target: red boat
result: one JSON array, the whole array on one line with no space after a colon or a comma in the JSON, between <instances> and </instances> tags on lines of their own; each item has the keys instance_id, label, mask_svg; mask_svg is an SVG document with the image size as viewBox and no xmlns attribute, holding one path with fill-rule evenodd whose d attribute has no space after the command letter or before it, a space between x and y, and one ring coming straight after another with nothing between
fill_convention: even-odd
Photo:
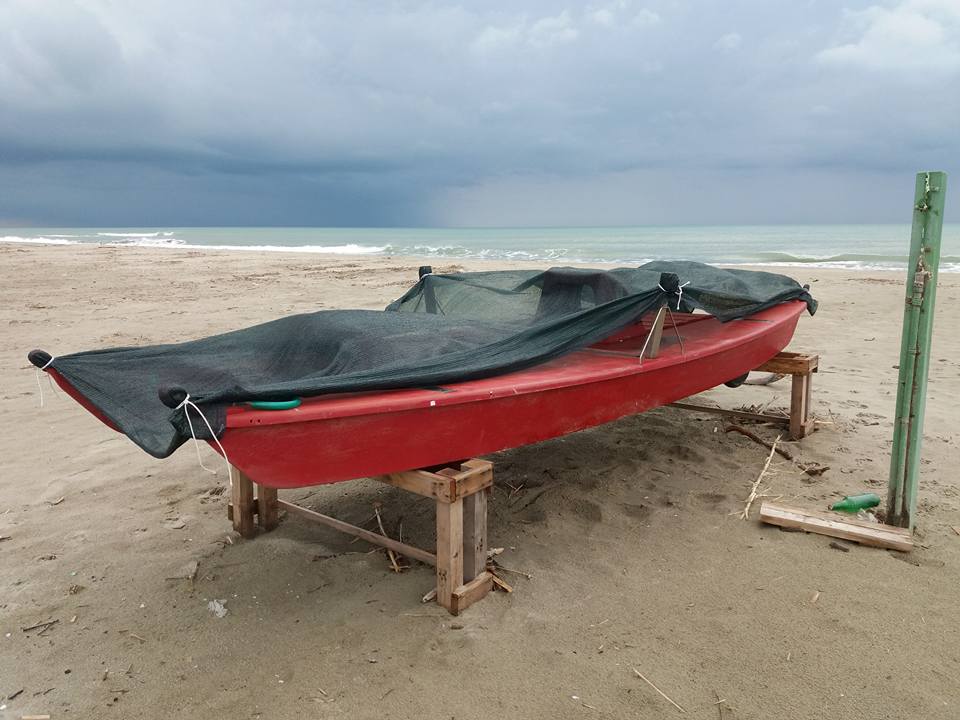
<instances>
[{"instance_id":1,"label":"red boat","mask_svg":"<svg viewBox=\"0 0 960 720\"><path fill-rule=\"evenodd\" d=\"M658 356L643 357L656 316L651 315L598 344L523 371L433 388L329 395L306 399L299 407L287 410L255 410L246 405L231 406L227 412L227 428L220 440L232 464L262 486L278 488L303 487L444 464L549 439L662 406L732 380L763 364L788 345L806 303L792 300L742 319L721 323L710 315L666 313ZM113 426L53 368L47 370L67 393L107 424Z\"/></svg>"}]
</instances>

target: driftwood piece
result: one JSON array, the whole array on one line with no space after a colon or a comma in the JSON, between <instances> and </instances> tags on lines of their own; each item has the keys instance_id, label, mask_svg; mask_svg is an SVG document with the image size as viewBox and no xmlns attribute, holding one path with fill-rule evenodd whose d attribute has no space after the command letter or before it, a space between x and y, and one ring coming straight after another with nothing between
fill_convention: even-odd
<instances>
[{"instance_id":1,"label":"driftwood piece","mask_svg":"<svg viewBox=\"0 0 960 720\"><path fill-rule=\"evenodd\" d=\"M799 468L808 475L812 477L821 475L829 469L829 466L822 466L815 464L806 464L799 461L788 451L781 447L776 448L777 454L792 462ZM736 432L771 450L774 446L749 430L739 425L729 425L724 428L724 433Z\"/></svg>"}]
</instances>

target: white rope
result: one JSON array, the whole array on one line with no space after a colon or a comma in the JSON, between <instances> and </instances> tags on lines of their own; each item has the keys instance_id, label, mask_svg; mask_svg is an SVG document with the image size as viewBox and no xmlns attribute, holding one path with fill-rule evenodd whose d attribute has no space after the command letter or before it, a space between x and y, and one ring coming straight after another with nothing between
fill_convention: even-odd
<instances>
[{"instance_id":1,"label":"white rope","mask_svg":"<svg viewBox=\"0 0 960 720\"><path fill-rule=\"evenodd\" d=\"M206 471L212 474L217 475L216 471L209 468L203 463L200 451L199 442L195 434L194 428L190 417L188 408L191 407L200 415L207 427L214 441L219 448L227 465L228 473L228 478L232 485L232 477L231 466L227 454L206 417L197 405L191 401L189 393L187 393L185 399L174 409L183 409L194 442L199 464Z\"/></svg>"},{"instance_id":2,"label":"white rope","mask_svg":"<svg viewBox=\"0 0 960 720\"><path fill-rule=\"evenodd\" d=\"M690 280L679 285L676 293L677 297L677 308L679 311L681 301L682 301L683 288L690 284ZM659 289L664 292L668 292L659 282L658 285Z\"/></svg>"},{"instance_id":3,"label":"white rope","mask_svg":"<svg viewBox=\"0 0 960 720\"><path fill-rule=\"evenodd\" d=\"M51 357L49 361L41 367L36 368L36 379L38 387L40 399L40 407L44 408L44 397L41 380L40 372L46 370L53 362L55 358ZM48 374L48 379L51 385L51 388L54 388L53 382L52 378Z\"/></svg>"}]
</instances>

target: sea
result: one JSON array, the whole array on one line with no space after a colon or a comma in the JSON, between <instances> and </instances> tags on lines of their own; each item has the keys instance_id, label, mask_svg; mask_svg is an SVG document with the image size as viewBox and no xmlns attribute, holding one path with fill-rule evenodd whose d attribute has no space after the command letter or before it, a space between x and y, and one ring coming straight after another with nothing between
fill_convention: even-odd
<instances>
[{"instance_id":1,"label":"sea","mask_svg":"<svg viewBox=\"0 0 960 720\"><path fill-rule=\"evenodd\" d=\"M847 225L688 226L584 227L532 228L330 228L304 227L0 228L0 242L54 245L91 245L228 251L247 250L381 256L399 255L442 259L529 260L551 265L574 262L637 265L654 259L682 259L721 264L784 267L797 266L870 270L902 271L907 265L910 237L910 225ZM945 225L941 251L941 272L960 272L960 225Z\"/></svg>"}]
</instances>

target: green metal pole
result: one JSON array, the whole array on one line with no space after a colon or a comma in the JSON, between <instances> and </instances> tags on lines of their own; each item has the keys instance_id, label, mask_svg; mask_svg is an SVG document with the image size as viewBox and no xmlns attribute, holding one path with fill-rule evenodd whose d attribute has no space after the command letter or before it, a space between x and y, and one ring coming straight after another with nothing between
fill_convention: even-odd
<instances>
[{"instance_id":1,"label":"green metal pole","mask_svg":"<svg viewBox=\"0 0 960 720\"><path fill-rule=\"evenodd\" d=\"M900 360L897 400L887 502L887 523L912 529L915 521L919 469L930 352L940 251L946 183L946 174L942 172L922 172L917 175Z\"/></svg>"}]
</instances>

